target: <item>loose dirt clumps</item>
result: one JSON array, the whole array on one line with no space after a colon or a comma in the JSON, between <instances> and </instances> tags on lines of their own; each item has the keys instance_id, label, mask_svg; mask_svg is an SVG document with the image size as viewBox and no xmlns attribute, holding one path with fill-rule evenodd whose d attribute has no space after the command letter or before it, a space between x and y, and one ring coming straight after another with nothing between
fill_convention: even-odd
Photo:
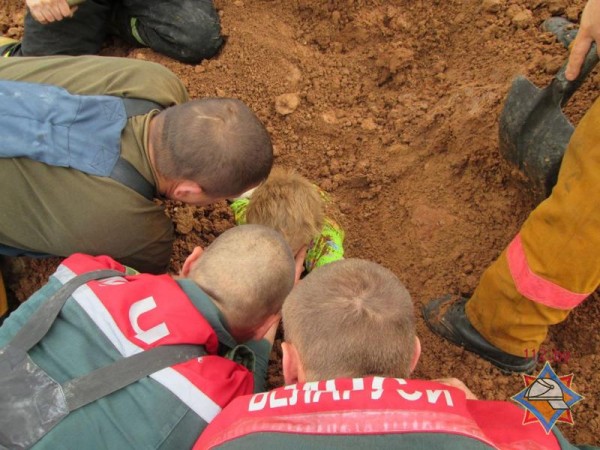
<instances>
[{"instance_id":1,"label":"loose dirt clumps","mask_svg":"<svg viewBox=\"0 0 600 450\"><path fill-rule=\"evenodd\" d=\"M506 400L524 388L521 376L504 374L488 363L438 338L425 327L420 314L421 305L443 294L471 294L481 274L510 241L537 202L522 175L498 154L498 117L513 78L521 73L539 86L546 85L566 59L567 51L552 35L541 30L542 21L556 14L578 22L584 0L466 0L462 2L362 0L259 0L217 1L227 42L219 56L195 66L182 64L145 49L132 49L117 40L109 41L102 54L144 59L162 63L183 79L192 97L225 96L240 98L266 123L274 143L277 165L294 168L337 198L347 228L347 256L371 259L391 269L405 282L414 299L423 354L414 376L428 378L455 376L462 379L480 398ZM600 444L600 369L599 302L596 294L577 308L565 322L553 327L543 347L559 375L574 374L574 389L586 398L573 408L574 426L558 425L568 438L577 443ZM170 269L175 274L194 245L206 245L233 222L225 204L210 209L168 204L168 213L175 221L178 237ZM570 101L565 111L575 124L598 95L600 79L596 71ZM22 34L23 2L13 0L0 0L0 32L18 37ZM32 262L22 277L32 283L10 284L18 293L31 292L51 270ZM269 378L271 386L281 385L280 348L276 342Z\"/></svg>"}]
</instances>

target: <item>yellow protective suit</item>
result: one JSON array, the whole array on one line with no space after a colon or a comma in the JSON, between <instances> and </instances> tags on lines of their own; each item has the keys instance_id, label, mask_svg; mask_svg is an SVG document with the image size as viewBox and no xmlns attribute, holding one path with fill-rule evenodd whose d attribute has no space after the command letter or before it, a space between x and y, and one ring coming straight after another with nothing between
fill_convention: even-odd
<instances>
[{"instance_id":1,"label":"yellow protective suit","mask_svg":"<svg viewBox=\"0 0 600 450\"><path fill-rule=\"evenodd\" d=\"M547 334L548 326L563 321L572 309L597 289L600 283L600 97L595 102L576 128L564 156L557 182L550 196L531 213L518 234L495 262L485 271L473 296L466 304L466 314L471 323L489 342L506 352L521 357L531 357L533 350L538 351Z\"/></svg>"}]
</instances>

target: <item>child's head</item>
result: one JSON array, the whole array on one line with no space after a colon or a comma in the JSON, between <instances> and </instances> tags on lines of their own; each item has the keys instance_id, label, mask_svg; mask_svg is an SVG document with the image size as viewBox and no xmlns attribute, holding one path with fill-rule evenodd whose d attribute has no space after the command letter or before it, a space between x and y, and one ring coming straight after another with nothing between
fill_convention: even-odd
<instances>
[{"instance_id":1,"label":"child's head","mask_svg":"<svg viewBox=\"0 0 600 450\"><path fill-rule=\"evenodd\" d=\"M404 286L392 272L375 263L357 259L347 259L333 262L315 270L297 284L285 301L282 312L285 335L283 366L286 383L323 380L344 377L384 376L406 378L415 366L420 353L420 345L416 337L412 299Z\"/></svg>"},{"instance_id":2,"label":"child's head","mask_svg":"<svg viewBox=\"0 0 600 450\"><path fill-rule=\"evenodd\" d=\"M227 230L203 251L198 246L186 261L182 270L182 275L193 280L210 296L223 315L233 337L240 342L255 338L261 338L273 322L279 319L279 314L284 300L294 285L294 259L287 244L279 233L267 227L255 225L244 225Z\"/></svg>"},{"instance_id":3,"label":"child's head","mask_svg":"<svg viewBox=\"0 0 600 450\"><path fill-rule=\"evenodd\" d=\"M168 108L156 116L158 140L154 150L154 158L157 172L163 177L172 180L189 180L198 184L206 195L215 199L235 196L255 186L266 178L271 170L273 158L272 146L269 135L264 126L255 114L242 101L226 98L204 98Z\"/></svg>"},{"instance_id":4,"label":"child's head","mask_svg":"<svg viewBox=\"0 0 600 450\"><path fill-rule=\"evenodd\" d=\"M277 168L273 170L266 181L256 188L252 195L247 208L246 217L247 224L259 224L267 226L282 233L295 255L303 247L309 244L312 239L319 235L323 225L324 215L324 202L317 187L305 178L295 172Z\"/></svg>"}]
</instances>

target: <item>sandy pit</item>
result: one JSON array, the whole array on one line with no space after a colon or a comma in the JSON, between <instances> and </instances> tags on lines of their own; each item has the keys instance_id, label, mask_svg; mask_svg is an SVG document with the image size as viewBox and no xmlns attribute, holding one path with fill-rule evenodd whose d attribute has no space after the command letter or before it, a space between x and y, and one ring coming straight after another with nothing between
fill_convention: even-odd
<instances>
[{"instance_id":1,"label":"sandy pit","mask_svg":"<svg viewBox=\"0 0 600 450\"><path fill-rule=\"evenodd\" d=\"M578 22L584 1L548 0L381 1L373 0L218 0L227 42L219 56L195 66L182 64L148 50L129 48L114 38L109 41L102 54L142 59L162 63L183 79L192 97L235 96L250 105L267 125L275 146L277 165L296 169L331 194L339 204L347 235L347 255L377 261L392 270L404 281L414 298L423 354L415 375L424 378L455 376L463 380L481 399L507 399L524 388L520 375L505 375L490 364L438 338L427 329L419 312L422 304L445 293L470 295L484 269L501 253L537 202L522 175L502 158L498 151L498 117L514 76L522 73L539 86L546 85L567 57L567 50L539 26L546 18L557 14ZM573 442L600 445L600 339L599 335L600 305L597 292L574 311L565 322L553 328L543 347L547 354L562 355L553 366L559 375L574 374L573 388L586 398L573 408L574 426L557 425ZM203 209L169 203L168 212L175 222L178 236L171 267L175 273L194 245L206 245L232 224L232 216L225 204ZM55 258L44 261L20 260L9 287L22 300L40 286L59 261ZM566 113L575 124L597 96L600 78L595 71L567 105ZM0 0L0 33L17 37L22 35L23 2ZM278 342L273 350L269 381L272 387L282 383Z\"/></svg>"}]
</instances>

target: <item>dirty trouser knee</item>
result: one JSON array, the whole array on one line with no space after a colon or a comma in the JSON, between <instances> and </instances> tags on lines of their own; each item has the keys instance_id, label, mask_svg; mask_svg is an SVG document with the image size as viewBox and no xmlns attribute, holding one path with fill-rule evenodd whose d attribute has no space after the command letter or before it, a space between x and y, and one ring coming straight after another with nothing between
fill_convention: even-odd
<instances>
[{"instance_id":1,"label":"dirty trouser knee","mask_svg":"<svg viewBox=\"0 0 600 450\"><path fill-rule=\"evenodd\" d=\"M125 0L116 7L113 26L121 37L132 44L146 46L160 53L186 63L196 63L204 59L214 56L221 46L223 42L220 32L219 16L211 0Z\"/></svg>"},{"instance_id":2,"label":"dirty trouser knee","mask_svg":"<svg viewBox=\"0 0 600 450\"><path fill-rule=\"evenodd\" d=\"M600 283L600 266L598 259L600 247L600 100L598 98L576 128L563 159L557 183L550 196L531 213L518 234L495 262L485 271L473 296L466 305L466 313L473 326L490 342L506 352L523 357L538 349L546 336L549 326L563 321L572 309L597 289Z\"/></svg>"},{"instance_id":3,"label":"dirty trouser knee","mask_svg":"<svg viewBox=\"0 0 600 450\"><path fill-rule=\"evenodd\" d=\"M112 2L111 0L87 0L78 6L77 10L72 18L66 18L60 21L47 24L42 24L38 22L28 13L25 18L25 26L24 35L21 47L16 56L72 55L97 54L100 50L107 32Z\"/></svg>"}]
</instances>

